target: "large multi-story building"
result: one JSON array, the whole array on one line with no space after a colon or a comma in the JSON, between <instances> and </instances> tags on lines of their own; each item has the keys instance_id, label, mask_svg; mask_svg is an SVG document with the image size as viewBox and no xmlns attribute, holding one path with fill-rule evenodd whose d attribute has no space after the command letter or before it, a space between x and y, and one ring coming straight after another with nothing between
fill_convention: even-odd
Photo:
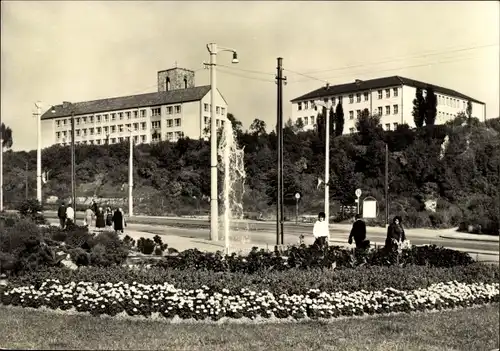
<instances>
[{"instance_id":1,"label":"large multi-story building","mask_svg":"<svg viewBox=\"0 0 500 351\"><path fill-rule=\"evenodd\" d=\"M465 112L469 101L472 105L472 116L482 121L486 119L486 105L482 102L453 90L422 82L398 76L393 76L362 81L360 80L350 83L323 87L291 100L292 104L292 121L296 122L300 117L306 131L315 127L318 110L315 101L321 100L328 106L342 104L344 115L344 134L352 133L356 130L355 125L356 119L364 109L368 109L371 115L381 115L381 124L385 130L393 130L400 124L408 124L411 128L415 126L412 114L413 104L417 88L422 88L424 95L429 87L433 88L438 100L437 107L436 124L441 124L456 117L459 112Z\"/></svg>"},{"instance_id":2,"label":"large multi-story building","mask_svg":"<svg viewBox=\"0 0 500 351\"><path fill-rule=\"evenodd\" d=\"M132 135L135 143L149 143L162 140L175 141L181 137L198 138L207 138L206 132L210 122L211 101L210 96L210 86L195 86L195 75L193 71L181 68L174 68L157 73L158 85L158 92L73 103L65 102L50 109L41 116L42 122L42 148L57 144L65 145L71 141L71 116L74 116L76 144L112 144L128 140ZM215 95L217 126L223 126L227 118L227 103L218 90Z\"/></svg>"}]
</instances>

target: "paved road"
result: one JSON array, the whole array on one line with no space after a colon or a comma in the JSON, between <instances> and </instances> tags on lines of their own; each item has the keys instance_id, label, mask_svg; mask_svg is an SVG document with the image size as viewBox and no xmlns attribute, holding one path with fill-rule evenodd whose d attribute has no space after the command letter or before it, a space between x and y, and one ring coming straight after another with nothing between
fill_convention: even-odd
<instances>
[{"instance_id":1,"label":"paved road","mask_svg":"<svg viewBox=\"0 0 500 351\"><path fill-rule=\"evenodd\" d=\"M209 239L209 223L203 220L185 218L169 220L162 219L162 224L128 223L128 229L166 236L173 235L187 238L200 239ZM439 237L439 231L413 229L408 231L408 239L415 245L425 245L434 244L440 246L467 251L471 253L489 251L498 255L500 244L493 242L470 241L455 239L445 239ZM275 223L256 222L242 222L235 224L236 230L231 230L231 241L245 241L255 244L273 246L276 242ZM287 222L284 227L285 236L284 240L285 244L297 243L301 234L305 235L307 243L312 243L312 225L297 225ZM331 244L343 244L347 242L350 227L343 225L332 225L330 230L331 238ZM368 240L382 246L386 237L384 228L374 228L368 227ZM189 228L174 227L180 225L194 225ZM57 223L55 219L50 219L51 223ZM153 222L161 222L157 219L153 218Z\"/></svg>"}]
</instances>

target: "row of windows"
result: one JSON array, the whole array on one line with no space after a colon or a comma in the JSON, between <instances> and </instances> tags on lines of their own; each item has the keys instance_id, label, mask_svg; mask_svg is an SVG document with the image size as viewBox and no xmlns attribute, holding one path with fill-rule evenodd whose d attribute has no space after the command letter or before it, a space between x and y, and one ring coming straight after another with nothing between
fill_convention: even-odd
<instances>
[{"instance_id":1,"label":"row of windows","mask_svg":"<svg viewBox=\"0 0 500 351\"><path fill-rule=\"evenodd\" d=\"M399 105L395 104L392 109L392 114L396 116L399 112ZM392 106L389 105L385 106L385 115L390 115L391 113L391 107ZM381 116L383 115L384 109L381 105L377 108L377 112L380 117ZM349 111L349 119L354 119L354 111ZM356 116L359 118L361 116L361 112L363 112L359 109L357 110L356 111Z\"/></svg>"},{"instance_id":2,"label":"row of windows","mask_svg":"<svg viewBox=\"0 0 500 351\"><path fill-rule=\"evenodd\" d=\"M76 141L75 144L77 145L81 144L86 145L86 144L93 145L104 145L108 142L107 139L99 139L95 140L90 140ZM129 142L130 138L129 136L125 137L109 138L109 144L121 143L121 142L125 141ZM134 143L138 143L140 139L141 144L146 142L146 135L142 135L138 136L133 136ZM67 145L68 143L64 141L61 141L57 143L63 145Z\"/></svg>"},{"instance_id":3,"label":"row of windows","mask_svg":"<svg viewBox=\"0 0 500 351\"><path fill-rule=\"evenodd\" d=\"M459 108L461 107L460 100L455 98L447 97L441 95L437 95L438 101L438 105L451 106L449 107ZM467 107L467 102L462 100L462 108L465 110Z\"/></svg>"},{"instance_id":4,"label":"row of windows","mask_svg":"<svg viewBox=\"0 0 500 351\"><path fill-rule=\"evenodd\" d=\"M391 123L386 123L385 125L384 123L383 129L387 131L390 131L391 129ZM399 123L394 122L396 123L392 123L393 128L392 130L396 130L399 124ZM351 134L356 132L356 128L352 127L348 129Z\"/></svg>"},{"instance_id":5,"label":"row of windows","mask_svg":"<svg viewBox=\"0 0 500 351\"><path fill-rule=\"evenodd\" d=\"M224 126L225 122L224 120L216 119L216 125L217 127L222 126ZM210 124L210 117L204 116L204 124L206 125Z\"/></svg>"},{"instance_id":6,"label":"row of windows","mask_svg":"<svg viewBox=\"0 0 500 351\"><path fill-rule=\"evenodd\" d=\"M146 109L139 110L105 114L101 114L79 117L75 117L75 124L77 125L89 123L106 123L110 121L123 120L124 118L128 119L141 117L142 118L146 118ZM166 109L167 115L177 114L181 113L181 105L177 105L175 106L168 106ZM71 118L64 118L66 119L56 120L56 126L58 127L65 126L71 123ZM156 108L151 108L151 116L161 116L161 107Z\"/></svg>"},{"instance_id":7,"label":"row of windows","mask_svg":"<svg viewBox=\"0 0 500 351\"><path fill-rule=\"evenodd\" d=\"M225 115L225 112L227 110L223 107L216 106L216 115ZM210 112L211 106L211 104L205 103L204 104L204 112Z\"/></svg>"},{"instance_id":8,"label":"row of windows","mask_svg":"<svg viewBox=\"0 0 500 351\"><path fill-rule=\"evenodd\" d=\"M179 118L175 118L177 119L168 119L166 120L167 126L167 128L176 127L180 127L181 125L181 119ZM151 124L153 129L157 129L161 128L161 121L152 121Z\"/></svg>"},{"instance_id":9,"label":"row of windows","mask_svg":"<svg viewBox=\"0 0 500 351\"><path fill-rule=\"evenodd\" d=\"M184 133L180 131L175 131L177 132L167 132L166 135L166 140L171 141L173 141L183 137L184 135ZM152 135L152 142L162 141L160 140L162 140L161 135L162 134L157 133Z\"/></svg>"},{"instance_id":10,"label":"row of windows","mask_svg":"<svg viewBox=\"0 0 500 351\"><path fill-rule=\"evenodd\" d=\"M377 91L378 100L383 99L385 94L385 98L391 98L391 89L392 91L392 97L398 97L399 92L397 86L396 88L388 89L383 90L383 88ZM354 103L355 99L359 103L363 101L369 101L369 92L363 92L365 93L348 94L349 103ZM306 110L310 108L317 110L317 106L315 104L314 100L309 101L298 102L297 106L298 110L302 110L302 109ZM333 106L336 102L337 101L342 104L342 96L337 97L325 98L322 100L326 103L328 103L330 98Z\"/></svg>"}]
</instances>

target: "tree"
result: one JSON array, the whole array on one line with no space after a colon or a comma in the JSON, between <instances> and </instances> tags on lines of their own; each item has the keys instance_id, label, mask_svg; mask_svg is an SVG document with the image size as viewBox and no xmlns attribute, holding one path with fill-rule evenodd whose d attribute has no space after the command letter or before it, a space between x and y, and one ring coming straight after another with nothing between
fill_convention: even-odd
<instances>
[{"instance_id":1,"label":"tree","mask_svg":"<svg viewBox=\"0 0 500 351\"><path fill-rule=\"evenodd\" d=\"M336 108L335 117L335 136L339 136L343 134L344 124L344 115L343 108L341 103L339 103Z\"/></svg>"},{"instance_id":2,"label":"tree","mask_svg":"<svg viewBox=\"0 0 500 351\"><path fill-rule=\"evenodd\" d=\"M0 127L0 131L1 139L3 139L3 143L2 147L7 149L11 148L13 143L12 132L11 128L7 126L2 122Z\"/></svg>"},{"instance_id":3,"label":"tree","mask_svg":"<svg viewBox=\"0 0 500 351\"><path fill-rule=\"evenodd\" d=\"M437 97L432 87L427 88L427 93L425 99L425 115L424 117L426 126L427 125L434 125L435 123L437 111Z\"/></svg>"},{"instance_id":4,"label":"tree","mask_svg":"<svg viewBox=\"0 0 500 351\"><path fill-rule=\"evenodd\" d=\"M325 135L326 127L325 109L324 106L321 112L318 112L318 114L316 118L316 130L320 140L323 141L326 134Z\"/></svg>"},{"instance_id":5,"label":"tree","mask_svg":"<svg viewBox=\"0 0 500 351\"><path fill-rule=\"evenodd\" d=\"M296 130L302 131L304 127L304 123L302 119L302 118L299 117L296 121L295 126L298 129Z\"/></svg>"},{"instance_id":6,"label":"tree","mask_svg":"<svg viewBox=\"0 0 500 351\"><path fill-rule=\"evenodd\" d=\"M257 135L257 136L266 134L266 124L265 122L261 120L256 118L252 123L250 126L250 132L251 130L252 134Z\"/></svg>"},{"instance_id":7,"label":"tree","mask_svg":"<svg viewBox=\"0 0 500 351\"><path fill-rule=\"evenodd\" d=\"M469 119L471 119L472 115L472 102L469 100L467 103L467 107L466 112L468 120Z\"/></svg>"},{"instance_id":8,"label":"tree","mask_svg":"<svg viewBox=\"0 0 500 351\"><path fill-rule=\"evenodd\" d=\"M416 90L416 95L414 100L413 101L413 109L412 114L414 121L415 124L417 128L421 128L424 124L425 116L426 105L425 107L425 98L424 100L422 89L418 88Z\"/></svg>"},{"instance_id":9,"label":"tree","mask_svg":"<svg viewBox=\"0 0 500 351\"><path fill-rule=\"evenodd\" d=\"M331 107L329 111L329 124L330 122L329 130L330 134L332 137L336 135L335 132L335 115L333 107Z\"/></svg>"},{"instance_id":10,"label":"tree","mask_svg":"<svg viewBox=\"0 0 500 351\"><path fill-rule=\"evenodd\" d=\"M243 131L242 122L235 118L235 117L232 113L228 113L227 115L227 119L231 122L233 130L234 135L239 139L243 133Z\"/></svg>"}]
</instances>

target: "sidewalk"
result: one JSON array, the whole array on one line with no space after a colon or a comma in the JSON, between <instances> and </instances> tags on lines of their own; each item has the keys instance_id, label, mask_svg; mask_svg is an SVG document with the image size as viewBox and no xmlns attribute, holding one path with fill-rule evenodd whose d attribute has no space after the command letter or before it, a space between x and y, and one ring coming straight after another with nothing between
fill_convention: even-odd
<instances>
[{"instance_id":1,"label":"sidewalk","mask_svg":"<svg viewBox=\"0 0 500 351\"><path fill-rule=\"evenodd\" d=\"M452 232L440 235L441 238L450 239L464 240L471 241L480 241L487 242L500 243L499 236L487 235L473 234L457 232L455 231L456 232Z\"/></svg>"}]
</instances>

